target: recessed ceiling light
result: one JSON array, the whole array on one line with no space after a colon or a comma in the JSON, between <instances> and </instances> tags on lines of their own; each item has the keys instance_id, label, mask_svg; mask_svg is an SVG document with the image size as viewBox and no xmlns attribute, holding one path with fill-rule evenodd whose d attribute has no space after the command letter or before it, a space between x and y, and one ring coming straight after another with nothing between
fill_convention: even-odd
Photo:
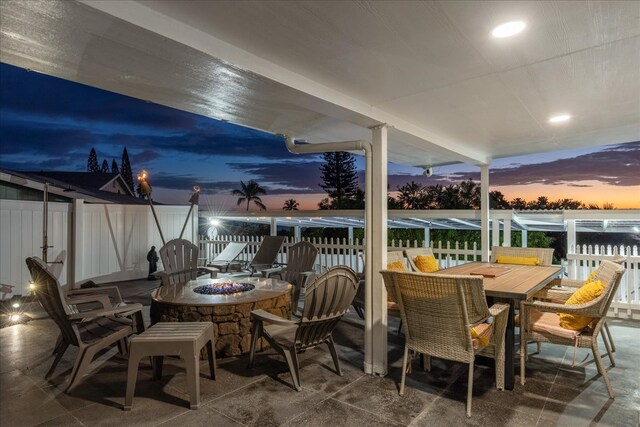
<instances>
[{"instance_id":1,"label":"recessed ceiling light","mask_svg":"<svg viewBox=\"0 0 640 427\"><path fill-rule=\"evenodd\" d=\"M548 121L550 122L548 123L559 123L567 121L571 119L571 115L567 114L561 114L563 115L558 115L550 117Z\"/></svg>"},{"instance_id":2,"label":"recessed ceiling light","mask_svg":"<svg viewBox=\"0 0 640 427\"><path fill-rule=\"evenodd\" d=\"M492 36L495 38L505 38L513 36L523 31L526 26L526 23L522 21L513 21L504 23L496 27L492 30Z\"/></svg>"}]
</instances>

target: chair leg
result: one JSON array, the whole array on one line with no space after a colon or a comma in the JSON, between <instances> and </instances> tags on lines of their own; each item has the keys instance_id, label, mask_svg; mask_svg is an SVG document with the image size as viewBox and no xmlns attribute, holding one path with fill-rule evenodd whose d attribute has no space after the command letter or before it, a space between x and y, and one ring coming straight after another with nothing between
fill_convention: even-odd
<instances>
[{"instance_id":1,"label":"chair leg","mask_svg":"<svg viewBox=\"0 0 640 427\"><path fill-rule=\"evenodd\" d=\"M211 379L215 380L216 378L216 360L215 353L213 345L213 340L209 340L206 345L209 363L210 375Z\"/></svg>"},{"instance_id":2,"label":"chair leg","mask_svg":"<svg viewBox=\"0 0 640 427\"><path fill-rule=\"evenodd\" d=\"M525 379L525 365L527 358L527 343L526 339L523 339L522 334L522 330L521 328L520 349L520 381L521 385L525 385L526 380Z\"/></svg>"},{"instance_id":3,"label":"chair leg","mask_svg":"<svg viewBox=\"0 0 640 427\"><path fill-rule=\"evenodd\" d=\"M473 386L474 361L469 362L468 384L467 396L466 409L466 415L467 417L471 417L472 396Z\"/></svg>"},{"instance_id":4,"label":"chair leg","mask_svg":"<svg viewBox=\"0 0 640 427\"><path fill-rule=\"evenodd\" d=\"M604 324L604 326L605 332L608 338L611 348L611 352L615 352L616 350L616 348L613 340L612 335L609 328L607 323L605 319Z\"/></svg>"},{"instance_id":5,"label":"chair leg","mask_svg":"<svg viewBox=\"0 0 640 427\"><path fill-rule=\"evenodd\" d=\"M56 342L53 349L51 354L54 355L58 352L58 348L63 342L63 337L61 333L57 336Z\"/></svg>"},{"instance_id":6,"label":"chair leg","mask_svg":"<svg viewBox=\"0 0 640 427\"><path fill-rule=\"evenodd\" d=\"M261 321L255 320L252 330L252 338L250 350L249 363L249 369L253 366L254 357L257 345L258 340L262 334L262 330L263 326Z\"/></svg>"},{"instance_id":7,"label":"chair leg","mask_svg":"<svg viewBox=\"0 0 640 427\"><path fill-rule=\"evenodd\" d=\"M85 347L80 349L76 359L72 373L70 377L69 384L66 390L67 394L70 392L79 385L82 380L87 369L93 359L93 357L95 354L95 350L91 347Z\"/></svg>"},{"instance_id":8,"label":"chair leg","mask_svg":"<svg viewBox=\"0 0 640 427\"><path fill-rule=\"evenodd\" d=\"M294 388L298 391L302 390L300 381L298 361L296 351L294 347L290 349L283 349L283 353L287 362L294 385Z\"/></svg>"},{"instance_id":9,"label":"chair leg","mask_svg":"<svg viewBox=\"0 0 640 427\"><path fill-rule=\"evenodd\" d=\"M615 367L615 360L613 354L613 352L608 339L607 340L607 336L606 332L605 332L601 334L608 357L609 355L610 364Z\"/></svg>"},{"instance_id":10,"label":"chair leg","mask_svg":"<svg viewBox=\"0 0 640 427\"><path fill-rule=\"evenodd\" d=\"M337 374L340 376L344 376L343 375L341 371L339 360L333 339L331 335L330 334L326 342L328 346L335 366Z\"/></svg>"},{"instance_id":11,"label":"chair leg","mask_svg":"<svg viewBox=\"0 0 640 427\"><path fill-rule=\"evenodd\" d=\"M536 342L537 352L539 355L541 352L541 342Z\"/></svg>"},{"instance_id":12,"label":"chair leg","mask_svg":"<svg viewBox=\"0 0 640 427\"><path fill-rule=\"evenodd\" d=\"M69 345L69 344L63 341L61 341L56 347L57 352L55 354L55 358L49 370L45 375L45 379L48 379L53 373L57 365L61 359Z\"/></svg>"},{"instance_id":13,"label":"chair leg","mask_svg":"<svg viewBox=\"0 0 640 427\"><path fill-rule=\"evenodd\" d=\"M127 347L128 347L127 343L126 338L122 338L124 339L118 341L117 344L119 353L124 356L128 355L127 354Z\"/></svg>"},{"instance_id":14,"label":"chair leg","mask_svg":"<svg viewBox=\"0 0 640 427\"><path fill-rule=\"evenodd\" d=\"M399 395L402 396L404 395L404 391L406 376L407 367L409 352L409 348L407 344L405 344L403 362L401 381Z\"/></svg>"},{"instance_id":15,"label":"chair leg","mask_svg":"<svg viewBox=\"0 0 640 427\"><path fill-rule=\"evenodd\" d=\"M187 386L190 399L190 409L199 409L200 405L200 389L199 366L199 351L194 351L189 354L185 354L184 361L186 366Z\"/></svg>"},{"instance_id":16,"label":"chair leg","mask_svg":"<svg viewBox=\"0 0 640 427\"><path fill-rule=\"evenodd\" d=\"M153 374L152 379L155 380L160 380L162 376L163 364L164 356L153 356L152 359L153 363L152 364L152 370Z\"/></svg>"},{"instance_id":17,"label":"chair leg","mask_svg":"<svg viewBox=\"0 0 640 427\"><path fill-rule=\"evenodd\" d=\"M397 332L398 336L402 331L402 319L400 319L398 328Z\"/></svg>"},{"instance_id":18,"label":"chair leg","mask_svg":"<svg viewBox=\"0 0 640 427\"><path fill-rule=\"evenodd\" d=\"M354 309L359 317L362 319L364 319L364 313L362 309L362 308L354 306Z\"/></svg>"},{"instance_id":19,"label":"chair leg","mask_svg":"<svg viewBox=\"0 0 640 427\"><path fill-rule=\"evenodd\" d=\"M616 397L614 392L606 370L602 361L596 340L592 340L592 349L595 361L599 372L603 378L605 382L610 398L613 399Z\"/></svg>"},{"instance_id":20,"label":"chair leg","mask_svg":"<svg viewBox=\"0 0 640 427\"><path fill-rule=\"evenodd\" d=\"M125 402L122 410L128 411L132 409L132 402L135 390L135 386L137 381L137 376L141 357L138 351L133 348L131 348L129 356L127 375Z\"/></svg>"}]
</instances>

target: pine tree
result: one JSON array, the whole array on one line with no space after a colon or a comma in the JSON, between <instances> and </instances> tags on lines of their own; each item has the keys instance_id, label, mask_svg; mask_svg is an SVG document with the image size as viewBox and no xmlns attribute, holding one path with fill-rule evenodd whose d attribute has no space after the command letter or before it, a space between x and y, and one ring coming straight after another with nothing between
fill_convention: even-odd
<instances>
[{"instance_id":1,"label":"pine tree","mask_svg":"<svg viewBox=\"0 0 640 427\"><path fill-rule=\"evenodd\" d=\"M129 159L128 153L126 147L124 147L122 156L121 169L121 174L125 182L129 187L129 188L133 193L135 190L133 179L133 175Z\"/></svg>"},{"instance_id":2,"label":"pine tree","mask_svg":"<svg viewBox=\"0 0 640 427\"><path fill-rule=\"evenodd\" d=\"M112 158L111 171L114 174L118 174L120 173L118 165L114 158L113 160Z\"/></svg>"},{"instance_id":3,"label":"pine tree","mask_svg":"<svg viewBox=\"0 0 640 427\"><path fill-rule=\"evenodd\" d=\"M321 165L320 169L323 182L320 186L328 195L332 201L331 206L335 209L342 209L351 204L350 202L358 195L357 174L355 166L355 159L354 155L348 152L331 152L323 154L323 159L325 163Z\"/></svg>"},{"instance_id":4,"label":"pine tree","mask_svg":"<svg viewBox=\"0 0 640 427\"><path fill-rule=\"evenodd\" d=\"M109 167L108 163L105 158L102 163L101 169L101 173L109 173Z\"/></svg>"},{"instance_id":5,"label":"pine tree","mask_svg":"<svg viewBox=\"0 0 640 427\"><path fill-rule=\"evenodd\" d=\"M100 168L98 163L97 156L95 149L95 148L92 147L88 158L87 168L87 172L91 172L96 173L100 172Z\"/></svg>"}]
</instances>

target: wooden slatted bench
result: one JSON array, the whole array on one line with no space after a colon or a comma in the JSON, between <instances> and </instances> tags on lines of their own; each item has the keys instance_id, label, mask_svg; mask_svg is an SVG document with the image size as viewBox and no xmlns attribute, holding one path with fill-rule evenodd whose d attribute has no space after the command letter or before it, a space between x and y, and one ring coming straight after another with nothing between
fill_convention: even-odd
<instances>
[{"instance_id":1,"label":"wooden slatted bench","mask_svg":"<svg viewBox=\"0 0 640 427\"><path fill-rule=\"evenodd\" d=\"M209 322L162 322L154 325L142 333L131 339L128 367L127 385L124 410L131 410L139 363L143 357L152 357L153 379L159 379L162 375L163 356L178 356L185 361L188 392L190 396L190 409L199 409L200 403L199 358L201 349L206 346L211 378L215 379L216 362L215 361L213 324Z\"/></svg>"}]
</instances>

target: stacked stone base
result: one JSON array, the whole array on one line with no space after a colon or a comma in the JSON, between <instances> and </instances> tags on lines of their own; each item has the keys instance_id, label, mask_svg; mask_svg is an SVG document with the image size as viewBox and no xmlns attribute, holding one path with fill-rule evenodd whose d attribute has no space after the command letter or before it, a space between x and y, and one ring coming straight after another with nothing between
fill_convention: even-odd
<instances>
[{"instance_id":1,"label":"stacked stone base","mask_svg":"<svg viewBox=\"0 0 640 427\"><path fill-rule=\"evenodd\" d=\"M252 310L262 309L270 313L286 318L290 318L290 293L273 298L250 303L200 306L194 305L176 305L160 303L153 299L151 309L151 323L164 322L212 322L214 327L214 333L216 340L215 348L217 357L223 357L236 356L249 353L251 344L251 329L250 314ZM262 351L268 347L267 341L261 340L258 348Z\"/></svg>"}]
</instances>

